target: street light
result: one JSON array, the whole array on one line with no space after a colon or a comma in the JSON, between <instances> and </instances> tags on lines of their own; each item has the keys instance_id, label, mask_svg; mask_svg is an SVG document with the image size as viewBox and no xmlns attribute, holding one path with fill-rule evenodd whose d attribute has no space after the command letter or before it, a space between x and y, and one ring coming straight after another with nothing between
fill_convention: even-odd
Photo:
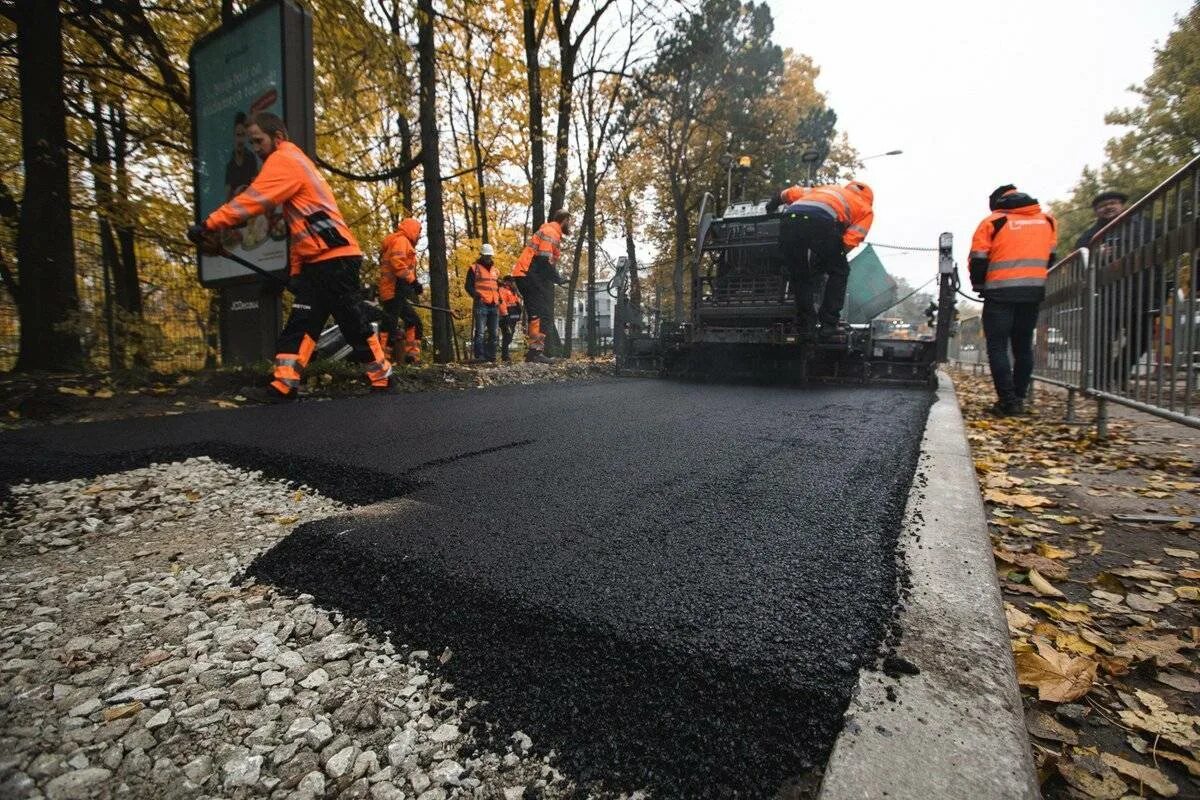
<instances>
[{"instance_id":1,"label":"street light","mask_svg":"<svg viewBox=\"0 0 1200 800\"><path fill-rule=\"evenodd\" d=\"M898 155L903 153L903 151L898 149L865 157L860 159L860 162L864 162L868 160L881 157Z\"/></svg>"}]
</instances>

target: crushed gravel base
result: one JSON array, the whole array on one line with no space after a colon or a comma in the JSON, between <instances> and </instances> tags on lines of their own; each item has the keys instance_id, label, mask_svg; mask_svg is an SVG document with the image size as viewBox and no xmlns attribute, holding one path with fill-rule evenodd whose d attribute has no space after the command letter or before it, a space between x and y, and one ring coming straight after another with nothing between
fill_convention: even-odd
<instances>
[{"instance_id":1,"label":"crushed gravel base","mask_svg":"<svg viewBox=\"0 0 1200 800\"><path fill-rule=\"evenodd\" d=\"M362 624L314 606L310 595L286 596L242 576L247 564L302 523L337 516L348 508L313 491L200 457L87 479L12 486L0 521L0 798L157 797L371 798L375 800L565 796L574 787L553 768L554 754L535 755L531 737L513 730L502 748L482 746L467 720L476 701L459 695L441 670L456 654L415 651L369 633Z\"/></svg>"}]
</instances>

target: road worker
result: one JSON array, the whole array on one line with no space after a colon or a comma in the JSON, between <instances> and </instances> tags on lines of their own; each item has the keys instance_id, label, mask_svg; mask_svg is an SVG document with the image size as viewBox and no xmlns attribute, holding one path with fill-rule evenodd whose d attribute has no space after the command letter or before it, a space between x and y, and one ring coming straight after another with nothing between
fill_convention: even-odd
<instances>
[{"instance_id":1,"label":"road worker","mask_svg":"<svg viewBox=\"0 0 1200 800\"><path fill-rule=\"evenodd\" d=\"M504 277L501 281L499 289L499 323L501 335L501 361L510 362L509 348L520 320L522 311L520 299L517 293L515 281L511 275Z\"/></svg>"},{"instance_id":2,"label":"road worker","mask_svg":"<svg viewBox=\"0 0 1200 800\"><path fill-rule=\"evenodd\" d=\"M528 347L525 360L534 363L552 363L546 354L547 336L557 343L557 335L554 329L554 286L566 284L566 280L558 273L557 266L561 253L562 236L570 233L571 217L567 211L559 209L552 212L550 219L534 233L518 258L512 273L526 309Z\"/></svg>"},{"instance_id":3,"label":"road worker","mask_svg":"<svg viewBox=\"0 0 1200 800\"><path fill-rule=\"evenodd\" d=\"M421 320L413 305L423 289L417 278L416 269L417 258L415 248L421 234L421 223L412 217L400 220L396 229L384 239L381 250L380 270L378 283L379 297L384 312L393 359L396 363L415 364L420 361L420 350L423 333Z\"/></svg>"},{"instance_id":4,"label":"road worker","mask_svg":"<svg viewBox=\"0 0 1200 800\"><path fill-rule=\"evenodd\" d=\"M780 251L785 264L789 270L797 305L798 322L802 334L811 334L815 322L819 322L821 335L828 338L841 332L840 317L845 297L849 272L847 253L863 242L873 222L873 190L861 181L851 181L844 186L790 187L780 192L767 206L768 213L774 213L779 207L784 206L780 227ZM819 274L828 274L816 321L813 312L815 283Z\"/></svg>"},{"instance_id":5,"label":"road worker","mask_svg":"<svg viewBox=\"0 0 1200 800\"><path fill-rule=\"evenodd\" d=\"M1040 304L1044 298L1049 266L1056 260L1057 224L1053 217L1043 212L1037 200L1009 185L996 188L989 198L990 213L977 227L972 240L969 257L970 280L975 291L984 297L982 320L990 366L997 398L991 412L1003 417L1023 413L1033 368L1033 340Z\"/></svg>"},{"instance_id":6,"label":"road worker","mask_svg":"<svg viewBox=\"0 0 1200 800\"><path fill-rule=\"evenodd\" d=\"M481 246L480 255L467 271L465 282L465 290L473 300L473 311L474 327L473 350L475 360L496 362L496 341L498 337L499 309L499 272L493 263L494 251L491 245L486 243Z\"/></svg>"},{"instance_id":7,"label":"road worker","mask_svg":"<svg viewBox=\"0 0 1200 800\"><path fill-rule=\"evenodd\" d=\"M243 225L253 216L271 213L281 206L290 234L289 287L294 295L292 310L277 340L273 377L263 399L274 401L293 400L298 394L302 372L313 356L319 336L329 316L333 316L357 360L363 364L372 389L387 390L392 380L392 367L377 334L370 325L360 296L359 273L363 254L340 213L329 186L303 151L290 141L281 117L262 111L250 119L245 131L263 165L249 186L188 231L188 237L206 252L217 254L221 248L218 232Z\"/></svg>"}]
</instances>

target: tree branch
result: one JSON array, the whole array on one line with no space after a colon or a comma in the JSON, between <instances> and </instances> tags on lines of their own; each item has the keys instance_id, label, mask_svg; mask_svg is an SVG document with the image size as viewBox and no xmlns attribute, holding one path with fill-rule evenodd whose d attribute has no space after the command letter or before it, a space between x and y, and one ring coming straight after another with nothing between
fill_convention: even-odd
<instances>
[{"instance_id":1,"label":"tree branch","mask_svg":"<svg viewBox=\"0 0 1200 800\"><path fill-rule=\"evenodd\" d=\"M397 179L411 172L422 163L422 152L418 152L412 159L405 163L382 172L363 174L354 173L336 166L326 161L318 155L313 156L315 163L334 174L352 181L372 183Z\"/></svg>"}]
</instances>

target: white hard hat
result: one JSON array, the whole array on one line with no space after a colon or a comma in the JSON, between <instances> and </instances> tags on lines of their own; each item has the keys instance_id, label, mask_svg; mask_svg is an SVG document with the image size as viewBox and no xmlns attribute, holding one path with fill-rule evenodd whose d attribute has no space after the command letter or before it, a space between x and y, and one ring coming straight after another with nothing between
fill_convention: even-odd
<instances>
[{"instance_id":1,"label":"white hard hat","mask_svg":"<svg viewBox=\"0 0 1200 800\"><path fill-rule=\"evenodd\" d=\"M480 256L494 256L494 252L493 247L489 244L484 243L480 250Z\"/></svg>"}]
</instances>

